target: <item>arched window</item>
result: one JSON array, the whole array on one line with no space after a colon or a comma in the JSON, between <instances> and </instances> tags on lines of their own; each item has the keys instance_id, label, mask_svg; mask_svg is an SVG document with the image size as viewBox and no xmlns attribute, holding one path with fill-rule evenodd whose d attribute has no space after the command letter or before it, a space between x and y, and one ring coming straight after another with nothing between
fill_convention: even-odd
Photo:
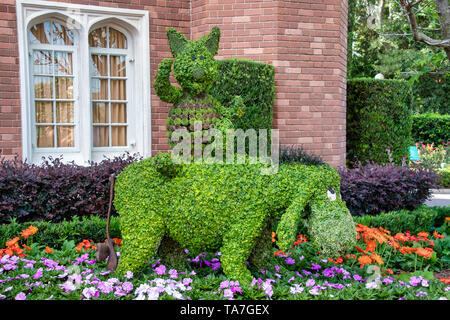
<instances>
[{"instance_id":1,"label":"arched window","mask_svg":"<svg viewBox=\"0 0 450 320\"><path fill-rule=\"evenodd\" d=\"M74 70L75 38L73 32L57 21L50 20L33 25L29 31L29 42L31 61L30 67L33 111L32 118L34 130L33 146L37 149L50 148L74 148L76 144L75 139L75 101Z\"/></svg>"},{"instance_id":2,"label":"arched window","mask_svg":"<svg viewBox=\"0 0 450 320\"><path fill-rule=\"evenodd\" d=\"M17 21L21 90L22 158L30 162L41 163L43 157L62 157L64 162L73 162L83 165L122 155L126 152L138 153L146 157L151 156L151 119L150 104L151 98L149 28L149 12L145 10L135 10L49 1L17 0ZM138 44L140 50L134 50Z\"/></svg>"},{"instance_id":3,"label":"arched window","mask_svg":"<svg viewBox=\"0 0 450 320\"><path fill-rule=\"evenodd\" d=\"M127 56L129 55L128 48L127 37L121 32L110 26L106 26L91 31L89 35L89 41L91 65L91 96L93 148L110 147L123 147L128 145L127 139L128 115L128 100L127 89L128 83Z\"/></svg>"}]
</instances>

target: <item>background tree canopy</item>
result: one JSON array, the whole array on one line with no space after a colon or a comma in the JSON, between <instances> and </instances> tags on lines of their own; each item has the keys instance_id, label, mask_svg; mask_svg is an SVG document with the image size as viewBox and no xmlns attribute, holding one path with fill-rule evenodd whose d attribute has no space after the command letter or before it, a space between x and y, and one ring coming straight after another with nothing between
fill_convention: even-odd
<instances>
[{"instance_id":1,"label":"background tree canopy","mask_svg":"<svg viewBox=\"0 0 450 320\"><path fill-rule=\"evenodd\" d=\"M399 0L351 0L349 4L348 45L348 78L373 77L380 72L389 79L405 79L410 81L413 86L413 110L417 113L427 112L450 113L450 63L443 47L434 46L415 40L407 13L401 3L418 3L414 9L415 18L420 32L433 39L442 39L442 18L438 13L438 9L436 5L440 0L417 1Z\"/></svg>"}]
</instances>

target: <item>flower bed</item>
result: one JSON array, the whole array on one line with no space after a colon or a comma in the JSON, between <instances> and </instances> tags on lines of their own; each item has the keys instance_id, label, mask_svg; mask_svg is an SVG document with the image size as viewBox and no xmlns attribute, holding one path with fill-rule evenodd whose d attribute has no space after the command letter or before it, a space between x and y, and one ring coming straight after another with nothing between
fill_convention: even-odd
<instances>
[{"instance_id":1,"label":"flower bed","mask_svg":"<svg viewBox=\"0 0 450 320\"><path fill-rule=\"evenodd\" d=\"M32 300L56 299L82 300L99 299L103 300L160 299L220 299L293 299L298 300L321 299L421 299L450 299L450 279L434 279L432 270L449 269L450 254L448 242L449 218L440 229L414 235L408 232L391 235L388 230L357 225L358 243L353 253L337 259L322 257L304 235L300 235L289 255L285 255L274 246L274 264L262 270L253 270L254 279L251 286L243 286L226 278L222 272L220 264L220 253L205 253L187 259L187 269L175 270L157 260L151 261L142 273L134 276L130 271L123 277L111 276L106 269L106 262L96 263L96 243L85 239L76 245L74 241L67 241L58 249L32 242L33 235L39 230L31 227L24 230L21 235L10 240L0 252L0 299ZM120 256L121 240L116 238L115 243ZM277 241L274 233L273 242Z\"/></svg>"}]
</instances>

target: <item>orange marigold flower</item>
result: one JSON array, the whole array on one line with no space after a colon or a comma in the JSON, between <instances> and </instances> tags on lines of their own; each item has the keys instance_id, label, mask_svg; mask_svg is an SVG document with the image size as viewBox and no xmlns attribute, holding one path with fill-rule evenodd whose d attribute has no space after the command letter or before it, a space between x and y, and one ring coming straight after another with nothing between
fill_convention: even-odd
<instances>
[{"instance_id":1,"label":"orange marigold flower","mask_svg":"<svg viewBox=\"0 0 450 320\"><path fill-rule=\"evenodd\" d=\"M343 259L344 258L340 257L336 259L335 262L337 264L343 263Z\"/></svg>"},{"instance_id":2,"label":"orange marigold flower","mask_svg":"<svg viewBox=\"0 0 450 320\"><path fill-rule=\"evenodd\" d=\"M434 230L433 235L436 239L442 239L446 236L439 234L436 230L435 232Z\"/></svg>"},{"instance_id":3,"label":"orange marigold flower","mask_svg":"<svg viewBox=\"0 0 450 320\"><path fill-rule=\"evenodd\" d=\"M380 265L383 264L383 260L378 254L374 253L373 253L371 257L371 259L375 262Z\"/></svg>"},{"instance_id":4,"label":"orange marigold flower","mask_svg":"<svg viewBox=\"0 0 450 320\"><path fill-rule=\"evenodd\" d=\"M366 250L371 252L373 253L377 245L376 241L368 241L367 244L367 246Z\"/></svg>"},{"instance_id":5,"label":"orange marigold flower","mask_svg":"<svg viewBox=\"0 0 450 320\"><path fill-rule=\"evenodd\" d=\"M47 245L44 252L47 253L53 253L54 251L49 247Z\"/></svg>"},{"instance_id":6,"label":"orange marigold flower","mask_svg":"<svg viewBox=\"0 0 450 320\"><path fill-rule=\"evenodd\" d=\"M23 248L30 251L31 249L31 247L30 247L25 244L23 244Z\"/></svg>"},{"instance_id":7,"label":"orange marigold flower","mask_svg":"<svg viewBox=\"0 0 450 320\"><path fill-rule=\"evenodd\" d=\"M443 282L445 284L450 284L450 278L448 278L446 279L442 278L441 277L440 282Z\"/></svg>"},{"instance_id":8,"label":"orange marigold flower","mask_svg":"<svg viewBox=\"0 0 450 320\"><path fill-rule=\"evenodd\" d=\"M272 231L272 243L276 242L275 236L276 238L276 233Z\"/></svg>"},{"instance_id":9,"label":"orange marigold flower","mask_svg":"<svg viewBox=\"0 0 450 320\"><path fill-rule=\"evenodd\" d=\"M389 274L393 274L393 271L389 268L385 271L388 272Z\"/></svg>"},{"instance_id":10,"label":"orange marigold flower","mask_svg":"<svg viewBox=\"0 0 450 320\"><path fill-rule=\"evenodd\" d=\"M418 248L416 252L416 254L421 256L425 258L430 258L432 256L432 252L430 252L430 251L423 248Z\"/></svg>"},{"instance_id":11,"label":"orange marigold flower","mask_svg":"<svg viewBox=\"0 0 450 320\"><path fill-rule=\"evenodd\" d=\"M405 235L401 233L397 233L394 237L394 239L401 242L405 242L409 240L408 239Z\"/></svg>"},{"instance_id":12,"label":"orange marigold flower","mask_svg":"<svg viewBox=\"0 0 450 320\"><path fill-rule=\"evenodd\" d=\"M278 255L285 255L285 253L281 250L277 251L276 252L275 250L274 255L280 256Z\"/></svg>"},{"instance_id":13,"label":"orange marigold flower","mask_svg":"<svg viewBox=\"0 0 450 320\"><path fill-rule=\"evenodd\" d=\"M419 237L426 238L430 235L429 234L423 231L421 232L419 232L418 235Z\"/></svg>"},{"instance_id":14,"label":"orange marigold flower","mask_svg":"<svg viewBox=\"0 0 450 320\"><path fill-rule=\"evenodd\" d=\"M370 264L372 261L372 260L369 256L365 255L363 255L359 257L358 260L361 265L361 267L364 265Z\"/></svg>"},{"instance_id":15,"label":"orange marigold flower","mask_svg":"<svg viewBox=\"0 0 450 320\"><path fill-rule=\"evenodd\" d=\"M11 247L17 244L17 242L21 239L18 237L14 237L16 238L10 239L10 240L6 242L6 246L9 247Z\"/></svg>"},{"instance_id":16,"label":"orange marigold flower","mask_svg":"<svg viewBox=\"0 0 450 320\"><path fill-rule=\"evenodd\" d=\"M446 221L450 221L450 217L446 217L445 219Z\"/></svg>"}]
</instances>

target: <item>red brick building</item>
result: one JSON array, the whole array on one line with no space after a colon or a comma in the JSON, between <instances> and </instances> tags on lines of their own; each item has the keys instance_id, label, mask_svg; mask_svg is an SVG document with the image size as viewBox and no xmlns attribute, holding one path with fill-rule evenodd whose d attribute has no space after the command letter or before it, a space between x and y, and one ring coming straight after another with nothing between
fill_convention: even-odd
<instances>
[{"instance_id":1,"label":"red brick building","mask_svg":"<svg viewBox=\"0 0 450 320\"><path fill-rule=\"evenodd\" d=\"M233 57L246 58L271 64L275 67L276 96L273 127L280 130L280 143L285 145L300 144L335 166L345 164L347 0L103 0L66 0L62 1L0 0L0 156L8 158L18 154L29 161L38 161L43 156L59 156L82 163L129 151L149 156L168 149L165 127L165 122L169 106L157 97L152 86L159 62L164 58L171 56L165 31L171 25L186 35L187 39L195 40L208 33L215 24L222 29L218 59Z\"/></svg>"}]
</instances>

